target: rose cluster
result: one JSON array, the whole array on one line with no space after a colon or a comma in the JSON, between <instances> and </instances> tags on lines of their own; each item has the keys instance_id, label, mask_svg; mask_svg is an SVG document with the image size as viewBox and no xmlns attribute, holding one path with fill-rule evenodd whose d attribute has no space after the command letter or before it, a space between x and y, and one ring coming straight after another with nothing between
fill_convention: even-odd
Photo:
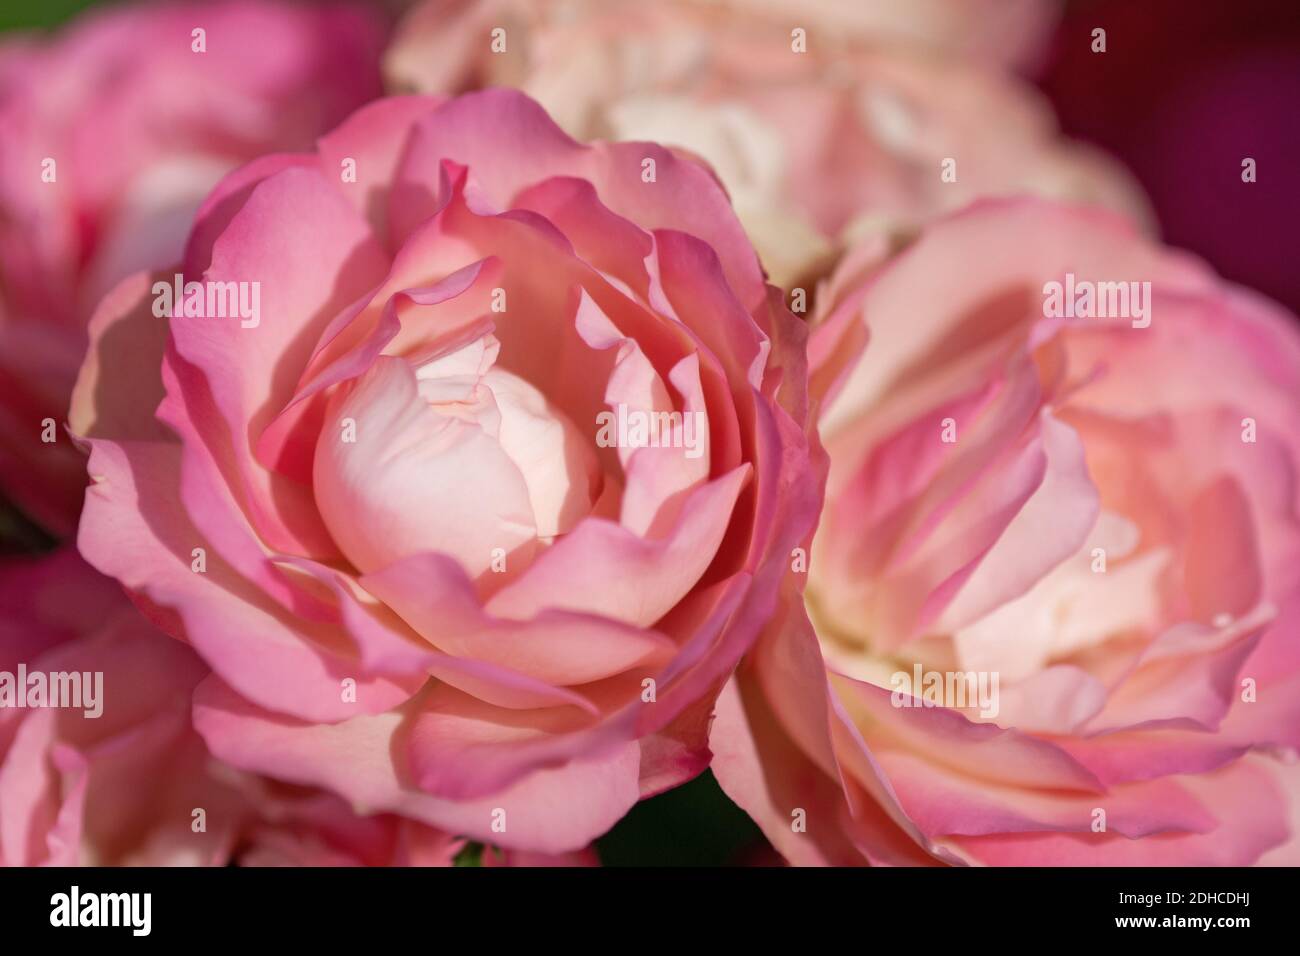
<instances>
[{"instance_id":1,"label":"rose cluster","mask_svg":"<svg viewBox=\"0 0 1300 956\"><path fill-rule=\"evenodd\" d=\"M1116 161L1059 133L1051 108L1018 73L1040 60L1059 12L1049 0L909 4L706 0L425 0L393 23L350 3L131 3L75 20L51 35L0 34L0 775L0 864L595 865L595 844L638 803L709 772L790 865L1237 865L1300 860L1300 406L1300 327L1286 310L1162 243L1142 190Z\"/></svg>"}]
</instances>

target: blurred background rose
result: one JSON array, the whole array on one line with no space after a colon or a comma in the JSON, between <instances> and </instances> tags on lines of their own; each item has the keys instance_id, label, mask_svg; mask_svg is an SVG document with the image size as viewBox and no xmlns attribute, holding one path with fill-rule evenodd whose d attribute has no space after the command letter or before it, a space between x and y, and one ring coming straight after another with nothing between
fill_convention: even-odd
<instances>
[{"instance_id":1,"label":"blurred background rose","mask_svg":"<svg viewBox=\"0 0 1300 956\"><path fill-rule=\"evenodd\" d=\"M357 106L379 93L377 58L384 38L382 21L361 5L296 5L264 0L222 0L214 3L149 3L92 10L51 36L29 33L0 34L0 488L33 520L60 537L73 530L85 482L83 459L61 431L70 391L86 342L85 326L100 297L129 272L176 262L194 209L225 171L263 153L307 146ZM196 29L202 29L204 52L194 51Z\"/></svg>"},{"instance_id":2,"label":"blurred background rose","mask_svg":"<svg viewBox=\"0 0 1300 956\"><path fill-rule=\"evenodd\" d=\"M404 19L384 60L390 88L446 94L484 85L515 85L532 94L576 138L651 140L685 149L708 161L724 183L775 284L804 285L832 263L849 235L867 230L906 230L981 196L1026 192L1099 203L1146 221L1145 201L1123 169L1095 150L1062 140L1046 101L1026 82L1005 71L992 53L999 50L1019 62L1030 58L1058 11L1052 2L991 3L943 0L914 4L837 2L800 5L780 0L671 0L648 5L631 0L425 0Z\"/></svg>"}]
</instances>

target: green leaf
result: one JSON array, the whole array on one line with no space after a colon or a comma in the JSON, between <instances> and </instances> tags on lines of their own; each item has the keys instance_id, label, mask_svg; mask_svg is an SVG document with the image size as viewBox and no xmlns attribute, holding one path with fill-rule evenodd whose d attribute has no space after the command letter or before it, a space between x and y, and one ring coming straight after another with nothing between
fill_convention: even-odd
<instances>
[{"instance_id":1,"label":"green leaf","mask_svg":"<svg viewBox=\"0 0 1300 956\"><path fill-rule=\"evenodd\" d=\"M482 858L485 848L484 844L468 840L465 845L453 858L453 867L480 867L482 863Z\"/></svg>"},{"instance_id":2,"label":"green leaf","mask_svg":"<svg viewBox=\"0 0 1300 956\"><path fill-rule=\"evenodd\" d=\"M682 786L637 804L611 831L597 841L597 850L603 866L720 866L737 864L754 851L765 846L766 842L756 825L721 790L711 772L707 771Z\"/></svg>"}]
</instances>

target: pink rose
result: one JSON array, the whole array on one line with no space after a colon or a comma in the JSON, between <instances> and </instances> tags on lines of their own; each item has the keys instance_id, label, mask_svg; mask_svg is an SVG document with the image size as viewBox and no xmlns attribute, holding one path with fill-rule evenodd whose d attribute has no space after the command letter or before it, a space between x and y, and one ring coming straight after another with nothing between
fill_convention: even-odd
<instances>
[{"instance_id":1,"label":"pink rose","mask_svg":"<svg viewBox=\"0 0 1300 956\"><path fill-rule=\"evenodd\" d=\"M92 348L74 396L70 425L93 450L79 545L89 561L139 596L160 624L187 641L215 671L196 691L195 723L214 753L239 768L337 792L362 813L389 812L508 849L555 853L582 848L640 798L690 779L707 764L707 724L714 697L773 609L796 543L811 531L820 492L808 453L804 326L782 306L716 182L703 167L650 143L578 145L521 93L494 90L442 102L417 97L381 100L356 113L311 154L266 156L228 176L198 211L182 272L194 286L163 320L172 275L135 275L106 298L92 323ZM225 319L205 308L211 291L230 292Z\"/></svg>"},{"instance_id":2,"label":"pink rose","mask_svg":"<svg viewBox=\"0 0 1300 956\"><path fill-rule=\"evenodd\" d=\"M1049 105L1025 83L985 64L916 42L931 26L944 36L976 36L980 31L949 28L970 16L1005 45L1038 32L1031 19L985 3L867 4L755 0L732 4L676 0L651 4L520 0L470 3L431 0L408 15L384 61L391 86L441 94L483 83L516 85L538 99L569 133L580 138L647 139L685 148L709 162L722 180L773 281L784 287L805 283L859 233L909 227L983 196L1026 192L1098 203L1145 218L1145 199L1126 172L1092 149L1061 140ZM1020 4L1016 7L1047 9L1049 4Z\"/></svg>"},{"instance_id":3,"label":"pink rose","mask_svg":"<svg viewBox=\"0 0 1300 956\"><path fill-rule=\"evenodd\" d=\"M597 19L607 26L619 19L630 22L650 10L671 8L673 17L697 16L704 22L728 21L749 23L762 30L779 30L787 36L796 27L819 36L839 52L885 46L928 51L946 57L967 58L991 65L1030 65L1037 61L1060 14L1060 0L910 0L904 3L881 0L665 0L651 5L625 0L421 0L406 17L388 64L393 78L427 89L481 80L484 71L510 68L509 61L493 63L485 57L494 28L521 34L532 53L544 54L555 26L579 29ZM587 47L586 58L606 59L610 51ZM689 46L680 53L689 59L695 55Z\"/></svg>"},{"instance_id":4,"label":"pink rose","mask_svg":"<svg viewBox=\"0 0 1300 956\"><path fill-rule=\"evenodd\" d=\"M191 695L209 670L191 649L154 629L123 596L116 582L99 575L69 549L38 559L6 559L0 563L0 866L63 865L257 865L346 865L451 866L467 841L394 815L360 816L333 794L287 786L236 771L214 760L191 724ZM591 865L595 855L589 850L557 858L485 851L483 865Z\"/></svg>"},{"instance_id":5,"label":"pink rose","mask_svg":"<svg viewBox=\"0 0 1300 956\"><path fill-rule=\"evenodd\" d=\"M885 267L854 278L855 262L827 289L812 347L819 372L871 336L860 359L814 380L824 396L819 427L831 460L825 507L810 563L806 608L788 599L786 627L771 627L721 701L713 730L714 772L792 863L1183 864L1295 863L1300 784L1293 758L1300 739L1300 404L1300 339L1293 318L1265 299L1222 283L1197 261L1150 244L1108 214L1028 200L984 202L935 225Z\"/></svg>"},{"instance_id":6,"label":"pink rose","mask_svg":"<svg viewBox=\"0 0 1300 956\"><path fill-rule=\"evenodd\" d=\"M191 727L190 695L207 670L192 650L156 631L122 596L117 584L95 573L70 549L39 559L8 559L0 564L0 866L220 864L228 858L245 808L236 788L213 769L204 744ZM195 809L203 809L202 829L196 829Z\"/></svg>"},{"instance_id":7,"label":"pink rose","mask_svg":"<svg viewBox=\"0 0 1300 956\"><path fill-rule=\"evenodd\" d=\"M6 38L0 46L0 489L38 521L61 535L74 529L84 483L83 463L62 431L68 399L86 344L85 322L101 296L131 271L168 265L179 256L193 211L222 175L240 163L269 151L303 147L378 92L378 57L382 36L375 21L358 8L273 3L266 0L224 0L215 3L143 4L87 15L52 40Z\"/></svg>"},{"instance_id":8,"label":"pink rose","mask_svg":"<svg viewBox=\"0 0 1300 956\"><path fill-rule=\"evenodd\" d=\"M549 866L587 867L600 865L592 848L556 856L469 846L466 840L394 814L357 815L336 795L317 790L304 790L264 779L246 778L246 792L257 811L246 816L234 860L240 866L450 867L460 865L477 865L487 867L526 867Z\"/></svg>"},{"instance_id":9,"label":"pink rose","mask_svg":"<svg viewBox=\"0 0 1300 956\"><path fill-rule=\"evenodd\" d=\"M799 26L818 31L832 43L849 48L884 45L921 48L946 57L966 57L997 66L1031 66L1038 59L1061 10L1062 0L911 0L901 3L890 0L819 0L814 4L803 0L721 0L741 19L757 19L788 29ZM701 6L718 6L718 0L682 0Z\"/></svg>"}]
</instances>

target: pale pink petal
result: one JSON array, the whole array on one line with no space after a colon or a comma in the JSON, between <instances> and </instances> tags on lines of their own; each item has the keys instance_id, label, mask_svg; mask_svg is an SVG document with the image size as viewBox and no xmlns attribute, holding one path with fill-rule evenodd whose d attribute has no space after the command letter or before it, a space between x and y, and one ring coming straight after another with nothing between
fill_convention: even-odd
<instances>
[{"instance_id":1,"label":"pale pink petal","mask_svg":"<svg viewBox=\"0 0 1300 956\"><path fill-rule=\"evenodd\" d=\"M420 793L407 785L407 768L395 761L405 719L400 712L357 718L338 725L314 725L278 718L247 703L218 682L208 680L195 695L195 725L215 754L236 765L298 783L321 785L341 795L361 811L389 810L497 846L554 853L581 849L615 823L638 800L637 769L639 751L633 744L605 758L533 774L521 783L491 797L469 801L450 801ZM493 829L493 821L504 820L504 829ZM583 793L583 800L575 803L573 793Z\"/></svg>"}]
</instances>

